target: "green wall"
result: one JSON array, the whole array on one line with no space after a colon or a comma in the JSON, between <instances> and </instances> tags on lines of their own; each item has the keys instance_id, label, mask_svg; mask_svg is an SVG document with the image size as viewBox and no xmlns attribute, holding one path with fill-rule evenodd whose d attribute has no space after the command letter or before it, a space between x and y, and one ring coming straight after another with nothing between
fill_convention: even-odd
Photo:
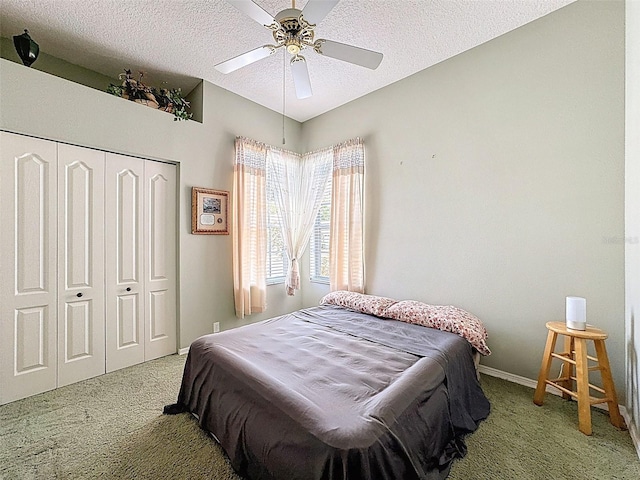
<instances>
[{"instance_id":1,"label":"green wall","mask_svg":"<svg viewBox=\"0 0 640 480\"><path fill-rule=\"evenodd\" d=\"M203 112L202 123L192 121L174 122L173 116L5 59L0 59L0 129L119 153L172 162L179 164L180 221L179 226L180 314L179 347L187 347L196 337L213 332L213 322L219 321L223 330L301 308L301 296L287 297L283 285L268 286L268 311L264 314L251 316L242 321L235 318L234 307L230 236L191 235L191 186L197 186L231 191L232 184L235 135L244 135L272 145L280 144L282 136L282 115L206 82L201 85ZM287 148L298 150L301 124L287 118Z\"/></svg>"},{"instance_id":2,"label":"green wall","mask_svg":"<svg viewBox=\"0 0 640 480\"><path fill-rule=\"evenodd\" d=\"M565 319L565 297L572 295L587 297L588 322L609 332L607 343L621 402L625 397L624 257L624 37L625 13L623 2L579 1L428 69L304 123L302 141L305 152L355 136L364 137L367 158L365 191L366 227L366 289L370 293L437 304L454 304L476 314L487 325L492 356L482 359L483 365L531 380L537 377L546 337L545 322ZM317 285L302 285L306 304L313 304L325 291Z\"/></svg>"}]
</instances>

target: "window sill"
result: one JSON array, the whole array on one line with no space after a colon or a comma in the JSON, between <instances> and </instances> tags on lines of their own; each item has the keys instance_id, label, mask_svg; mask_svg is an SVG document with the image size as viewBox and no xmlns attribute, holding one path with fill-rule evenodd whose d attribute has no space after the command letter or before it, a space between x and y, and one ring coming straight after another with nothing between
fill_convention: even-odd
<instances>
[{"instance_id":1,"label":"window sill","mask_svg":"<svg viewBox=\"0 0 640 480\"><path fill-rule=\"evenodd\" d=\"M313 283L328 285L330 284L330 282L328 278L327 279L321 278L310 278L310 282Z\"/></svg>"},{"instance_id":2,"label":"window sill","mask_svg":"<svg viewBox=\"0 0 640 480\"><path fill-rule=\"evenodd\" d=\"M267 286L280 284L284 284L285 282L285 277L280 277L276 278L268 279L266 281Z\"/></svg>"}]
</instances>

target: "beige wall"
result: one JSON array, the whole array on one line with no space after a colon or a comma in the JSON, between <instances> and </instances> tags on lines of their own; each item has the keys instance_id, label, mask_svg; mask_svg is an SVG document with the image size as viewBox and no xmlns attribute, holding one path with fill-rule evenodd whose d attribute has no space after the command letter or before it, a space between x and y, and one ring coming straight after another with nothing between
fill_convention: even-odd
<instances>
[{"instance_id":1,"label":"beige wall","mask_svg":"<svg viewBox=\"0 0 640 480\"><path fill-rule=\"evenodd\" d=\"M630 431L634 437L640 456L640 322L638 318L640 314L640 239L640 187L640 12L640 0L626 0L626 129L625 204L626 250L625 254L626 290L626 372L627 386L626 407L631 418Z\"/></svg>"},{"instance_id":2,"label":"beige wall","mask_svg":"<svg viewBox=\"0 0 640 480\"><path fill-rule=\"evenodd\" d=\"M301 308L301 297L287 298L282 286L269 287L269 309L266 314L253 316L243 322L234 317L230 236L190 235L191 186L231 190L235 135L240 134L278 146L282 138L281 115L206 82L203 86L203 122L174 122L172 115L150 109L96 90L0 58L0 129L126 154L179 163L180 218L179 223L180 313L179 347L186 347L198 336L212 332L213 321L220 321L222 330ZM296 151L301 126L298 122L287 120L287 147Z\"/></svg>"},{"instance_id":3,"label":"beige wall","mask_svg":"<svg viewBox=\"0 0 640 480\"><path fill-rule=\"evenodd\" d=\"M303 149L307 151L360 135L365 140L367 163L365 191L367 292L401 299L412 298L436 304L453 304L473 312L486 323L493 355L482 360L488 366L535 380L537 376L546 336L545 321L563 320L566 295L586 296L589 322L609 331L608 347L618 389L624 392L624 2L581 1L417 74L302 124ZM305 305L314 303L324 290L314 285L313 294L305 295Z\"/></svg>"}]
</instances>

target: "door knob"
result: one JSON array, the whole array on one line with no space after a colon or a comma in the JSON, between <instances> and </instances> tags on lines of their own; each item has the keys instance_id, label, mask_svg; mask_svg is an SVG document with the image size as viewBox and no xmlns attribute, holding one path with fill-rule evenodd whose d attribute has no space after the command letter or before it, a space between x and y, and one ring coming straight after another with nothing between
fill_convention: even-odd
<instances>
[{"instance_id":1,"label":"door knob","mask_svg":"<svg viewBox=\"0 0 640 480\"><path fill-rule=\"evenodd\" d=\"M131 291L131 287L127 287L126 290L127 292Z\"/></svg>"},{"instance_id":2,"label":"door knob","mask_svg":"<svg viewBox=\"0 0 640 480\"><path fill-rule=\"evenodd\" d=\"M75 295L79 298L83 296L84 295L80 292Z\"/></svg>"}]
</instances>

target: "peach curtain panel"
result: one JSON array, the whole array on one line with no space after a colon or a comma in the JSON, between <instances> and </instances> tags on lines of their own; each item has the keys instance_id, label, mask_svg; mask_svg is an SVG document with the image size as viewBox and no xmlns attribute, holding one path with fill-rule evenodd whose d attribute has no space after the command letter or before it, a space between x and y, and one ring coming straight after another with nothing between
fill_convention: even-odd
<instances>
[{"instance_id":1,"label":"peach curtain panel","mask_svg":"<svg viewBox=\"0 0 640 480\"><path fill-rule=\"evenodd\" d=\"M243 319L245 315L266 311L266 225L266 168L267 146L249 139L237 137L235 143L234 181L233 188L231 229L233 246L233 261L234 295L236 316Z\"/></svg>"},{"instance_id":2,"label":"peach curtain panel","mask_svg":"<svg viewBox=\"0 0 640 480\"><path fill-rule=\"evenodd\" d=\"M361 139L357 138L333 147L333 164L331 214L330 239L330 291L345 290L363 293L364 289L364 187L364 145Z\"/></svg>"}]
</instances>

